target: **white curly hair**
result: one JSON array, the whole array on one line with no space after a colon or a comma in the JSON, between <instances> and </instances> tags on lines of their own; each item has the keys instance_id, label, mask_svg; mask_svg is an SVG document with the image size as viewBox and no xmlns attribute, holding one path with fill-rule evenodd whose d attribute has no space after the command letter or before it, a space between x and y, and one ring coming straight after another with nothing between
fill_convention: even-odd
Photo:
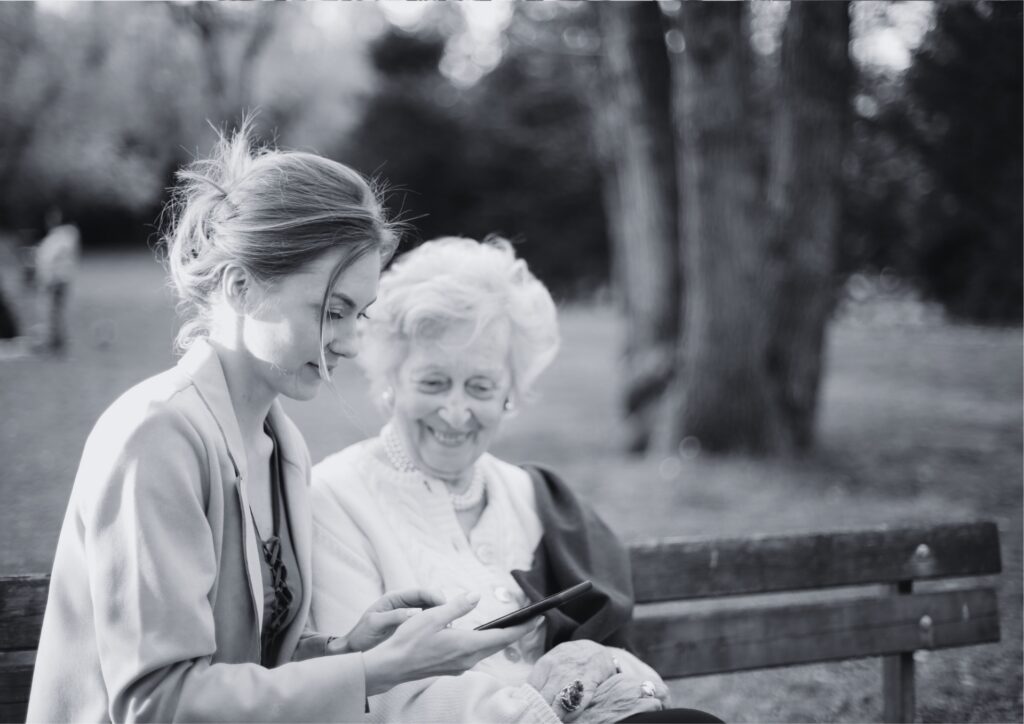
<instances>
[{"instance_id":1,"label":"white curly hair","mask_svg":"<svg viewBox=\"0 0 1024 724\"><path fill-rule=\"evenodd\" d=\"M516 258L512 245L501 237L489 236L482 243L470 238L444 237L426 242L399 257L381 277L377 301L370 309L362 330L362 346L357 360L367 375L375 399L382 400L382 393L393 381L410 343L418 339L435 339L452 325L470 323L472 331L465 345L470 346L481 332L502 321L508 321L510 332L509 370L511 375L511 395L517 402L528 399L533 383L554 358L560 345L556 306L548 290L529 270L525 261Z\"/></svg>"}]
</instances>

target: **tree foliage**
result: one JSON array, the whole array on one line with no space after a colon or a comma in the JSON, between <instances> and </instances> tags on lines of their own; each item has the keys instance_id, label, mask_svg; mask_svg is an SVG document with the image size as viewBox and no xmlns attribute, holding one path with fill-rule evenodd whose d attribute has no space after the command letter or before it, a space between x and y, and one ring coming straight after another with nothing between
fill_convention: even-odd
<instances>
[{"instance_id":1,"label":"tree foliage","mask_svg":"<svg viewBox=\"0 0 1024 724\"><path fill-rule=\"evenodd\" d=\"M913 55L912 64L904 76L865 75L860 91L847 191L846 234L842 257L844 270L889 268L910 281L958 318L984 322L1019 323L1022 318L1022 261L1024 134L1024 70L1022 3L939 3L934 25Z\"/></svg>"},{"instance_id":2,"label":"tree foliage","mask_svg":"<svg viewBox=\"0 0 1024 724\"><path fill-rule=\"evenodd\" d=\"M1022 317L1022 260L1024 171L1024 69L1022 4L1012 3L951 3L939 5L935 26L917 52L907 76L902 140L915 151L928 183L915 204L912 267L908 270L955 315L986 321L1020 321Z\"/></svg>"},{"instance_id":3,"label":"tree foliage","mask_svg":"<svg viewBox=\"0 0 1024 724\"><path fill-rule=\"evenodd\" d=\"M176 169L213 143L214 127L230 127L248 110L259 110L258 129L271 136L306 147L334 142L354 121L353 95L369 76L356 20L376 14L374 7L356 8L339 17L335 8L271 3L248 5L136 3L11 3L0 8L0 227L26 229L26 236L41 233L44 213L56 205L81 226L85 245L143 243L153 234L158 213Z\"/></svg>"},{"instance_id":4,"label":"tree foliage","mask_svg":"<svg viewBox=\"0 0 1024 724\"><path fill-rule=\"evenodd\" d=\"M337 155L365 172L384 177L392 187L391 209L412 222L411 243L443 235L464 235L480 238L495 232L520 244L519 252L548 283L566 292L591 287L607 278L609 256L597 166L592 152L586 104L574 90L575 76L559 44L510 43L497 67L472 87L460 88L440 72L439 64L447 38L437 33L418 34L392 29L373 43L371 54L378 68L377 90L368 98L362 118ZM519 33L537 23L518 7L513 21Z\"/></svg>"}]
</instances>

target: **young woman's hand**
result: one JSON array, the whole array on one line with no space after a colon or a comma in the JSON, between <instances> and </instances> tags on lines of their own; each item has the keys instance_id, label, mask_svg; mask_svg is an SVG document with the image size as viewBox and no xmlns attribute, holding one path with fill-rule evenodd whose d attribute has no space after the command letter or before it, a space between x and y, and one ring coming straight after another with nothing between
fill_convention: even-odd
<instances>
[{"instance_id":1,"label":"young woman's hand","mask_svg":"<svg viewBox=\"0 0 1024 724\"><path fill-rule=\"evenodd\" d=\"M368 695L380 693L404 682L435 676L460 674L482 659L511 644L533 630L543 620L539 618L515 627L478 631L449 628L448 624L470 612L479 603L479 594L471 593L416 614L400 625L389 638L363 654L366 677L366 690Z\"/></svg>"},{"instance_id":2,"label":"young woman's hand","mask_svg":"<svg viewBox=\"0 0 1024 724\"><path fill-rule=\"evenodd\" d=\"M368 651L390 637L400 625L424 609L432 608L445 603L445 597L440 592L426 589L410 589L386 594L371 605L348 634L343 639L343 646L339 646L332 642L331 654L343 651Z\"/></svg>"},{"instance_id":3,"label":"young woman's hand","mask_svg":"<svg viewBox=\"0 0 1024 724\"><path fill-rule=\"evenodd\" d=\"M589 640L567 641L553 648L537 660L527 680L563 721L571 722L580 717L594 696L600 684L617 673L617 666L611 649ZM578 708L570 713L558 703L557 698L562 689L578 680L583 684L582 699Z\"/></svg>"}]
</instances>

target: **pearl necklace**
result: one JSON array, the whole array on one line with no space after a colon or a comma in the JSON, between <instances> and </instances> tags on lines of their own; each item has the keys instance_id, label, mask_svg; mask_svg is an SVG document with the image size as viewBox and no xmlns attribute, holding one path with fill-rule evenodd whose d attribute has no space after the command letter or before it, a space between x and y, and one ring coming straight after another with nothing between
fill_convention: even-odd
<instances>
[{"instance_id":1,"label":"pearl necklace","mask_svg":"<svg viewBox=\"0 0 1024 724\"><path fill-rule=\"evenodd\" d=\"M470 484L464 492L457 494L449 492L450 497L453 507L456 511L465 511L478 506L483 501L486 491L486 481L481 467L474 462L472 478ZM400 472L406 473L417 472L417 468L407 453L392 425L388 424L383 428L381 435L386 455L391 465Z\"/></svg>"}]
</instances>

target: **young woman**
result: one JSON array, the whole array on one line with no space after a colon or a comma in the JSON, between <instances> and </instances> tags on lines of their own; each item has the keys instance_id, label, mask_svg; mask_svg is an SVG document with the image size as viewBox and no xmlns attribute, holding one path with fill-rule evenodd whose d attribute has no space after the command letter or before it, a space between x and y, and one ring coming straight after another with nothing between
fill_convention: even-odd
<instances>
[{"instance_id":1,"label":"young woman","mask_svg":"<svg viewBox=\"0 0 1024 724\"><path fill-rule=\"evenodd\" d=\"M307 497L310 461L303 439L276 398L311 399L341 359L355 357L355 321L375 299L380 268L395 248L395 233L370 186L350 168L313 154L251 149L245 127L231 139L222 139L213 157L182 171L166 240L170 274L187 316L177 342L187 351L176 366L133 387L106 409L86 442L58 543L29 706L29 721L127 720L350 721L364 717L368 696L420 677L460 672L527 633L531 624L504 631L472 632L446 627L476 606L475 596L458 596L448 602L431 590L405 590L376 600L349 631L313 632L306 623L312 594L310 512Z\"/></svg>"}]
</instances>

